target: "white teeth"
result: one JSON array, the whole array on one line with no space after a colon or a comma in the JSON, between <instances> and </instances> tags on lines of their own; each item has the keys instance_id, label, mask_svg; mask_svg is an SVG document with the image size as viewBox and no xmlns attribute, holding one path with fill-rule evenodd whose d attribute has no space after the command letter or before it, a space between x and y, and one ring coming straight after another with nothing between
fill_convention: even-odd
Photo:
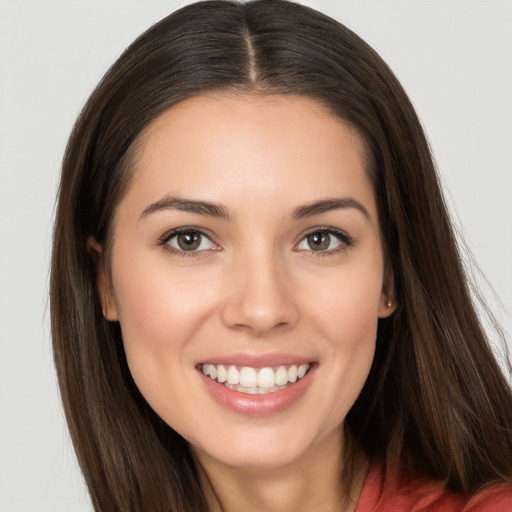
<instances>
[{"instance_id":1,"label":"white teeth","mask_svg":"<svg viewBox=\"0 0 512 512\"><path fill-rule=\"evenodd\" d=\"M281 385L285 385L288 381L288 372L284 366L280 366L276 373L275 374L275 381L276 385L280 386Z\"/></svg>"},{"instance_id":2,"label":"white teeth","mask_svg":"<svg viewBox=\"0 0 512 512\"><path fill-rule=\"evenodd\" d=\"M224 366L220 365L217 368L217 378L218 382L223 383L227 381L227 372Z\"/></svg>"},{"instance_id":3,"label":"white teeth","mask_svg":"<svg viewBox=\"0 0 512 512\"><path fill-rule=\"evenodd\" d=\"M275 374L272 368L262 368L258 373L257 384L259 388L272 388L275 384Z\"/></svg>"},{"instance_id":4,"label":"white teeth","mask_svg":"<svg viewBox=\"0 0 512 512\"><path fill-rule=\"evenodd\" d=\"M309 366L308 364L304 364L300 366L299 366L297 371L297 375L299 379L305 376L309 368Z\"/></svg>"},{"instance_id":5,"label":"white teeth","mask_svg":"<svg viewBox=\"0 0 512 512\"><path fill-rule=\"evenodd\" d=\"M252 388L256 388L257 384L257 374L254 368L248 367L242 367L239 374L240 384L243 387Z\"/></svg>"},{"instance_id":6,"label":"white teeth","mask_svg":"<svg viewBox=\"0 0 512 512\"><path fill-rule=\"evenodd\" d=\"M223 385L229 389L250 394L263 394L270 393L281 390L286 388L286 386L277 386L260 388L258 387L245 387L238 385L231 385L226 383Z\"/></svg>"},{"instance_id":7,"label":"white teeth","mask_svg":"<svg viewBox=\"0 0 512 512\"><path fill-rule=\"evenodd\" d=\"M208 365L208 370L209 376L213 379L217 378L217 368L213 365Z\"/></svg>"},{"instance_id":8,"label":"white teeth","mask_svg":"<svg viewBox=\"0 0 512 512\"><path fill-rule=\"evenodd\" d=\"M294 383L299 379L304 377L310 368L310 364L294 365L290 365L288 369L284 366L280 366L276 371L270 367L261 368L259 371L254 368L245 366L240 368L240 371L234 366L227 367L223 365L202 364L202 370L205 375L218 382L230 389L251 394L263 394L280 390L285 388L288 383Z\"/></svg>"},{"instance_id":9,"label":"white teeth","mask_svg":"<svg viewBox=\"0 0 512 512\"><path fill-rule=\"evenodd\" d=\"M228 384L235 385L239 384L240 380L239 379L239 374L238 370L233 366L230 366L227 371L227 380Z\"/></svg>"}]
</instances>

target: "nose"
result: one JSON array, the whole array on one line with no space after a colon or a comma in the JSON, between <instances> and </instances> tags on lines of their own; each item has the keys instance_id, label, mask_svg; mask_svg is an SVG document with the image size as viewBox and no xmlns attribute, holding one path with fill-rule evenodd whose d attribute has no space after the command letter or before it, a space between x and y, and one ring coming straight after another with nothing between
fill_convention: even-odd
<instances>
[{"instance_id":1,"label":"nose","mask_svg":"<svg viewBox=\"0 0 512 512\"><path fill-rule=\"evenodd\" d=\"M229 271L228 297L224 304L222 314L224 324L230 328L245 331L255 337L263 337L275 331L285 329L295 325L299 316L299 312L294 300L292 279L284 264L271 250L266 256L256 254L246 255L233 264Z\"/></svg>"}]
</instances>

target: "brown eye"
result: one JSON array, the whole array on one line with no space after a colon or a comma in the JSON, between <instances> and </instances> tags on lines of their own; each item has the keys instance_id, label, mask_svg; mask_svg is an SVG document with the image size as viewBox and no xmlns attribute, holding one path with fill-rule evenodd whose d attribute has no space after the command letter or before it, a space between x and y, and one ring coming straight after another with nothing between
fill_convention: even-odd
<instances>
[{"instance_id":1,"label":"brown eye","mask_svg":"<svg viewBox=\"0 0 512 512\"><path fill-rule=\"evenodd\" d=\"M164 243L171 247L173 249L179 252L199 252L212 249L214 246L213 242L204 234L196 230L192 230L188 231L181 231L177 233L175 232L172 236L168 237Z\"/></svg>"},{"instance_id":2,"label":"brown eye","mask_svg":"<svg viewBox=\"0 0 512 512\"><path fill-rule=\"evenodd\" d=\"M329 254L334 253L342 249L347 248L353 244L353 239L347 234L342 231L332 228L322 228L315 231L311 231L307 234L304 237L297 246L296 249L300 251L306 251Z\"/></svg>"},{"instance_id":3,"label":"brown eye","mask_svg":"<svg viewBox=\"0 0 512 512\"><path fill-rule=\"evenodd\" d=\"M200 246L201 240L201 234L197 232L185 232L177 235L177 243L180 249L188 251L196 250Z\"/></svg>"},{"instance_id":4,"label":"brown eye","mask_svg":"<svg viewBox=\"0 0 512 512\"><path fill-rule=\"evenodd\" d=\"M307 243L310 249L314 251L322 251L328 249L331 241L331 235L324 231L318 231L307 236Z\"/></svg>"}]
</instances>

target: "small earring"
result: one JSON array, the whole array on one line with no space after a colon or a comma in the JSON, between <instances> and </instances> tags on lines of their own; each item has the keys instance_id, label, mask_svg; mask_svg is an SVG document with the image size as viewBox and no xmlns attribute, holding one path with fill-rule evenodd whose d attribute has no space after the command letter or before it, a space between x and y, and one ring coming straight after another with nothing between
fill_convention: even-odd
<instances>
[{"instance_id":1,"label":"small earring","mask_svg":"<svg viewBox=\"0 0 512 512\"><path fill-rule=\"evenodd\" d=\"M392 301L388 300L387 305L390 309L393 305Z\"/></svg>"}]
</instances>

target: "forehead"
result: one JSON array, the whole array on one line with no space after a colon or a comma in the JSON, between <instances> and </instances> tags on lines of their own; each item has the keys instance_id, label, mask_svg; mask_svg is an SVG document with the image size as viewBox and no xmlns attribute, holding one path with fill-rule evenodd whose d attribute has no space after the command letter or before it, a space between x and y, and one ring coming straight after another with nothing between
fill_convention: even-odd
<instances>
[{"instance_id":1,"label":"forehead","mask_svg":"<svg viewBox=\"0 0 512 512\"><path fill-rule=\"evenodd\" d=\"M363 196L373 204L373 188L366 172L366 155L364 143L354 128L346 122L331 114L321 103L306 97L273 95L269 96L217 94L190 98L170 108L149 125L139 138L131 183L127 196L138 196L139 207L165 193L170 193L221 202L244 198L278 199L283 204L291 201L303 203L326 196L347 193Z\"/></svg>"}]
</instances>

